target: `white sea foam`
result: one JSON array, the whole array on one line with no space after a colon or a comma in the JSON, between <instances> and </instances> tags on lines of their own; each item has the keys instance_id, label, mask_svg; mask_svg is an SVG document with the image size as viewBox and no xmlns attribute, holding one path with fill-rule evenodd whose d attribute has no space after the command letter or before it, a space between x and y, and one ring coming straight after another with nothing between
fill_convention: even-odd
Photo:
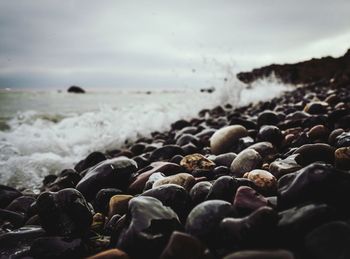
<instances>
[{"instance_id":1,"label":"white sea foam","mask_svg":"<svg viewBox=\"0 0 350 259\"><path fill-rule=\"evenodd\" d=\"M39 187L43 176L52 173L57 173L64 169L72 166L91 152L96 150L105 151L122 146L126 140L133 140L142 135L148 135L155 130L160 131L167 130L172 122L181 118L189 118L195 116L200 109L213 107L219 104L231 103L235 105L242 105L259 100L272 98L289 88L273 80L262 80L252 85L251 89L245 89L242 84L233 77L229 77L225 84L213 94L204 94L197 91L170 93L158 93L150 95L120 94L99 95L99 100L109 100L104 103L100 103L98 110L84 111L84 102L90 102L94 100L94 96L83 96L75 97L82 107L80 113L76 110L66 111L59 113L52 110L43 111L42 107L35 110L20 112L9 121L10 130L0 132L0 183L23 188L34 188ZM35 98L48 98L54 103L60 95L51 95L49 97L44 95ZM70 96L66 98L74 98Z\"/></svg>"}]
</instances>

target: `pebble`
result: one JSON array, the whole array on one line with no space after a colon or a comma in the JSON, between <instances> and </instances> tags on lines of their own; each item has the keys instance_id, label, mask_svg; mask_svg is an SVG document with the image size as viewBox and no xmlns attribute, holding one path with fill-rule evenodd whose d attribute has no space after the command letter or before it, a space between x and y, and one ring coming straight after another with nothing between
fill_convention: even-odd
<instances>
[{"instance_id":1,"label":"pebble","mask_svg":"<svg viewBox=\"0 0 350 259\"><path fill-rule=\"evenodd\" d=\"M118 194L120 195L115 195L111 197L109 203L108 216L109 220L113 215L117 214L122 215L126 213L128 208L128 201L134 197L130 195L124 195Z\"/></svg>"},{"instance_id":2,"label":"pebble","mask_svg":"<svg viewBox=\"0 0 350 259\"><path fill-rule=\"evenodd\" d=\"M245 173L257 168L261 167L262 163L262 158L258 152L252 149L246 149L239 153L237 156L233 161L230 168L232 174L237 177L242 177Z\"/></svg>"},{"instance_id":3,"label":"pebble","mask_svg":"<svg viewBox=\"0 0 350 259\"><path fill-rule=\"evenodd\" d=\"M306 166L314 162L321 161L332 164L334 163L334 148L331 146L327 144L322 143L319 143L315 144L306 144L300 147L292 153L295 154L299 154L299 155L295 157L296 162L302 166Z\"/></svg>"},{"instance_id":4,"label":"pebble","mask_svg":"<svg viewBox=\"0 0 350 259\"><path fill-rule=\"evenodd\" d=\"M259 189L260 191L271 194L275 193L277 189L277 179L269 172L265 170L259 169L255 169L245 174L244 175L243 177L248 179L252 181Z\"/></svg>"},{"instance_id":5,"label":"pebble","mask_svg":"<svg viewBox=\"0 0 350 259\"><path fill-rule=\"evenodd\" d=\"M165 146L158 148L151 153L150 157L150 161L165 161L170 159L176 155L184 155L185 153L183 149L180 146L176 145L165 145Z\"/></svg>"},{"instance_id":6,"label":"pebble","mask_svg":"<svg viewBox=\"0 0 350 259\"><path fill-rule=\"evenodd\" d=\"M229 152L240 138L247 136L248 132L247 132L246 128L240 125L234 125L230 126L224 127L215 132L210 139L210 147L213 154L217 155Z\"/></svg>"},{"instance_id":7,"label":"pebble","mask_svg":"<svg viewBox=\"0 0 350 259\"><path fill-rule=\"evenodd\" d=\"M203 181L195 184L191 189L189 193L193 205L196 205L204 201L206 198L212 186L212 183L208 181Z\"/></svg>"},{"instance_id":8,"label":"pebble","mask_svg":"<svg viewBox=\"0 0 350 259\"><path fill-rule=\"evenodd\" d=\"M188 172L191 172L195 170L207 170L209 171L214 169L215 165L216 164L202 155L197 153L189 155L188 155L184 157L183 158L180 162L180 165L185 168Z\"/></svg>"},{"instance_id":9,"label":"pebble","mask_svg":"<svg viewBox=\"0 0 350 259\"><path fill-rule=\"evenodd\" d=\"M166 178L159 179L153 183L153 188L166 184L175 184L183 187L188 191L192 188L195 183L195 179L191 174L185 173L179 173L174 175L165 177Z\"/></svg>"},{"instance_id":10,"label":"pebble","mask_svg":"<svg viewBox=\"0 0 350 259\"><path fill-rule=\"evenodd\" d=\"M232 152L228 152L230 153L226 153L215 156L211 159L217 166L223 166L230 167L233 160L236 158L237 154Z\"/></svg>"},{"instance_id":11,"label":"pebble","mask_svg":"<svg viewBox=\"0 0 350 259\"><path fill-rule=\"evenodd\" d=\"M276 126L271 125L267 125L261 127L257 135L257 139L260 141L266 141L272 143L275 147L279 146L282 142L283 140L283 136L281 130Z\"/></svg>"},{"instance_id":12,"label":"pebble","mask_svg":"<svg viewBox=\"0 0 350 259\"><path fill-rule=\"evenodd\" d=\"M336 149L335 154L335 163L337 168L344 170L350 170L350 146L348 147L343 147Z\"/></svg>"},{"instance_id":13,"label":"pebble","mask_svg":"<svg viewBox=\"0 0 350 259\"><path fill-rule=\"evenodd\" d=\"M107 188L105 189L101 189L96 195L96 197L93 203L95 211L98 212L100 212L106 214L106 213L108 210L108 209L110 198L116 195L124 193L121 190L113 188Z\"/></svg>"},{"instance_id":14,"label":"pebble","mask_svg":"<svg viewBox=\"0 0 350 259\"><path fill-rule=\"evenodd\" d=\"M284 159L277 159L269 165L269 172L275 176L278 179L283 176L290 173L295 172L302 168L295 160L296 156L298 156L298 154L294 154L296 155L291 155Z\"/></svg>"},{"instance_id":15,"label":"pebble","mask_svg":"<svg viewBox=\"0 0 350 259\"><path fill-rule=\"evenodd\" d=\"M243 186L239 187L234 198L233 205L233 206L240 216L246 216L261 207L268 206L268 200L263 196L257 192L253 189L247 186Z\"/></svg>"},{"instance_id":16,"label":"pebble","mask_svg":"<svg viewBox=\"0 0 350 259\"><path fill-rule=\"evenodd\" d=\"M4 208L9 204L15 199L20 196L22 196L22 194L14 188L3 185L0 185L0 208Z\"/></svg>"}]
</instances>

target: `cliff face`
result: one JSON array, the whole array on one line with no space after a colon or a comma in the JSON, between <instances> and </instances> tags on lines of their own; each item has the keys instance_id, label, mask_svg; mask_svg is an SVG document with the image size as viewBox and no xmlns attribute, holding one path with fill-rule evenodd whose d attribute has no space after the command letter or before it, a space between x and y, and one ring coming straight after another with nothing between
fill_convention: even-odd
<instances>
[{"instance_id":1,"label":"cliff face","mask_svg":"<svg viewBox=\"0 0 350 259\"><path fill-rule=\"evenodd\" d=\"M306 61L293 64L288 64L280 65L274 64L253 70L250 72L242 72L237 74L238 79L245 83L251 83L257 79L266 77L274 73L283 83L300 84L306 84L332 80L339 83L350 80L350 48L344 56L337 58L329 57L325 57L318 59L313 59Z\"/></svg>"}]
</instances>

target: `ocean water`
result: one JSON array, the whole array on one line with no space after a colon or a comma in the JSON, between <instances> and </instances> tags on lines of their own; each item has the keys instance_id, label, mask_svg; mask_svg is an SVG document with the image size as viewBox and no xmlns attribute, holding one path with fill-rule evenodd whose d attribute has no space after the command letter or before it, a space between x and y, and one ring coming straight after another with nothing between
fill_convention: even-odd
<instances>
[{"instance_id":1,"label":"ocean water","mask_svg":"<svg viewBox=\"0 0 350 259\"><path fill-rule=\"evenodd\" d=\"M93 151L105 151L121 147L127 141L132 141L141 136L148 136L153 130L161 131L169 129L171 123L181 118L188 119L197 115L198 111L204 108L211 108L217 105L229 103L236 106L245 105L251 102L272 98L291 88L271 79L258 81L248 88L236 80L229 80L212 94L202 93L198 90L164 91L158 90L149 94L145 92L131 92L126 90L109 92L91 92L80 95L76 94L60 93L52 91L0 91L0 183L16 187L21 189L25 188L36 189L40 186L43 177L48 174L55 174L66 168L70 168L76 163Z\"/></svg>"}]
</instances>

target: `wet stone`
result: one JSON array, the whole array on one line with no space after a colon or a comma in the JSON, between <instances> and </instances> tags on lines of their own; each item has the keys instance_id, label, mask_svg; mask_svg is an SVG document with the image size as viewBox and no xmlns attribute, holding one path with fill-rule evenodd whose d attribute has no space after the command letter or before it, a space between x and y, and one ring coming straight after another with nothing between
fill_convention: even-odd
<instances>
[{"instance_id":1,"label":"wet stone","mask_svg":"<svg viewBox=\"0 0 350 259\"><path fill-rule=\"evenodd\" d=\"M206 198L213 184L208 181L202 181L204 182L199 182L194 185L191 189L189 193L191 199L193 204L196 205L204 201Z\"/></svg>"},{"instance_id":2,"label":"wet stone","mask_svg":"<svg viewBox=\"0 0 350 259\"><path fill-rule=\"evenodd\" d=\"M295 157L299 155L297 154L295 155L291 155L284 159L276 160L269 165L269 171L278 179L283 176L290 173L298 171L302 167L295 161Z\"/></svg>"},{"instance_id":3,"label":"wet stone","mask_svg":"<svg viewBox=\"0 0 350 259\"><path fill-rule=\"evenodd\" d=\"M214 182L206 198L206 200L223 200L232 203L232 202L237 190L240 186L240 184L238 180L230 176L221 176Z\"/></svg>"},{"instance_id":4,"label":"wet stone","mask_svg":"<svg viewBox=\"0 0 350 259\"><path fill-rule=\"evenodd\" d=\"M15 199L20 196L22 196L22 194L14 188L3 185L0 185L0 208L4 208L9 204Z\"/></svg>"},{"instance_id":5,"label":"wet stone","mask_svg":"<svg viewBox=\"0 0 350 259\"><path fill-rule=\"evenodd\" d=\"M172 209L163 205L159 200L152 197L141 196L131 199L129 202L129 206L125 225L118 239L117 248L119 248L134 258L157 258L160 254L165 246L172 232L181 228L180 223L176 214Z\"/></svg>"},{"instance_id":6,"label":"wet stone","mask_svg":"<svg viewBox=\"0 0 350 259\"><path fill-rule=\"evenodd\" d=\"M183 149L180 146L176 145L166 145L164 146L159 148L153 151L150 156L150 161L163 161L168 160L175 156L176 155L184 155L185 153Z\"/></svg>"},{"instance_id":7,"label":"wet stone","mask_svg":"<svg viewBox=\"0 0 350 259\"><path fill-rule=\"evenodd\" d=\"M222 238L222 233L219 229L219 225L221 220L226 217L230 216L232 212L232 208L230 203L225 201L217 200L209 200L201 203L192 209L188 217L185 226L186 232L196 237L209 247L209 248L214 247L214 248L220 246Z\"/></svg>"},{"instance_id":8,"label":"wet stone","mask_svg":"<svg viewBox=\"0 0 350 259\"><path fill-rule=\"evenodd\" d=\"M258 193L253 189L247 186L242 186L240 187L239 187L233 201L233 206L240 216L246 216L258 209L265 206L268 206L269 204L268 200L265 197Z\"/></svg>"},{"instance_id":9,"label":"wet stone","mask_svg":"<svg viewBox=\"0 0 350 259\"><path fill-rule=\"evenodd\" d=\"M107 212L110 199L112 197L115 195L124 193L121 190L113 188L108 188L104 189L101 189L97 194L93 204L94 204L94 208L96 212L100 212L105 213Z\"/></svg>"},{"instance_id":10,"label":"wet stone","mask_svg":"<svg viewBox=\"0 0 350 259\"><path fill-rule=\"evenodd\" d=\"M210 171L210 170L214 169L215 165L216 164L202 155L197 153L194 154L188 155L184 157L183 158L180 163L181 166L185 168L188 172L191 172L195 170L206 170Z\"/></svg>"},{"instance_id":11,"label":"wet stone","mask_svg":"<svg viewBox=\"0 0 350 259\"><path fill-rule=\"evenodd\" d=\"M327 111L328 103L324 102L310 102L304 107L304 111L310 114L322 114L327 113Z\"/></svg>"},{"instance_id":12,"label":"wet stone","mask_svg":"<svg viewBox=\"0 0 350 259\"><path fill-rule=\"evenodd\" d=\"M153 183L153 188L166 184L176 184L183 187L188 191L190 190L195 183L195 179L191 174L185 173L179 173L174 175L165 177L166 178L159 179Z\"/></svg>"},{"instance_id":13,"label":"wet stone","mask_svg":"<svg viewBox=\"0 0 350 259\"><path fill-rule=\"evenodd\" d=\"M223 166L230 167L233 160L236 158L237 154L233 153L234 152L230 152L228 153L221 154L219 155L212 158L214 159L211 159L215 164L219 166Z\"/></svg>"},{"instance_id":14,"label":"wet stone","mask_svg":"<svg viewBox=\"0 0 350 259\"><path fill-rule=\"evenodd\" d=\"M107 188L116 188L121 190L125 190L129 184L132 174L136 172L137 168L136 162L130 159L121 157L107 160L100 163L94 167L90 169L77 185L76 189L81 192L88 201L93 200L98 192L102 189Z\"/></svg>"},{"instance_id":15,"label":"wet stone","mask_svg":"<svg viewBox=\"0 0 350 259\"><path fill-rule=\"evenodd\" d=\"M247 136L248 132L247 132L246 128L240 125L234 125L230 126L224 127L216 131L212 136L210 140L210 147L213 154L217 155L229 152L240 138Z\"/></svg>"},{"instance_id":16,"label":"wet stone","mask_svg":"<svg viewBox=\"0 0 350 259\"><path fill-rule=\"evenodd\" d=\"M191 143L198 147L199 145L200 147L200 142L199 138L193 135L189 134L183 134L183 135L179 137L176 141L176 145L181 146L181 147L186 145L187 144Z\"/></svg>"},{"instance_id":17,"label":"wet stone","mask_svg":"<svg viewBox=\"0 0 350 259\"><path fill-rule=\"evenodd\" d=\"M335 152L335 163L337 168L345 170L350 170L350 147L340 147L342 148L338 148Z\"/></svg>"},{"instance_id":18,"label":"wet stone","mask_svg":"<svg viewBox=\"0 0 350 259\"><path fill-rule=\"evenodd\" d=\"M328 131L330 130L323 125L317 125L313 127L312 127L307 133L311 140L327 140L330 132Z\"/></svg>"},{"instance_id":19,"label":"wet stone","mask_svg":"<svg viewBox=\"0 0 350 259\"><path fill-rule=\"evenodd\" d=\"M94 152L90 154L86 157L86 158L80 161L74 168L78 173L82 172L87 169L92 167L107 159L106 155L100 152Z\"/></svg>"},{"instance_id":20,"label":"wet stone","mask_svg":"<svg viewBox=\"0 0 350 259\"><path fill-rule=\"evenodd\" d=\"M306 166L314 162L321 161L327 163L333 164L334 162L334 148L327 144L319 143L315 144L306 144L295 150L293 154L299 154L299 155L295 157L296 162L302 166Z\"/></svg>"},{"instance_id":21,"label":"wet stone","mask_svg":"<svg viewBox=\"0 0 350 259\"><path fill-rule=\"evenodd\" d=\"M30 196L20 196L12 201L6 208L6 210L7 210L23 214L24 215L27 217L28 216L28 212L30 212L31 205L37 200L34 197Z\"/></svg>"},{"instance_id":22,"label":"wet stone","mask_svg":"<svg viewBox=\"0 0 350 259\"><path fill-rule=\"evenodd\" d=\"M43 192L38 198L36 204L41 224L47 233L51 235L63 235L82 236L88 230L92 220L92 214L88 204L80 192L74 189L65 189L56 193L50 192Z\"/></svg>"},{"instance_id":23,"label":"wet stone","mask_svg":"<svg viewBox=\"0 0 350 259\"><path fill-rule=\"evenodd\" d=\"M258 116L257 120L258 126L267 125L277 125L279 122L279 118L277 114L275 112L266 110L266 111L261 112Z\"/></svg>"},{"instance_id":24,"label":"wet stone","mask_svg":"<svg viewBox=\"0 0 350 259\"><path fill-rule=\"evenodd\" d=\"M262 165L262 158L259 153L252 149L246 149L239 153L235 159L233 161L230 168L233 175L237 177L242 177L245 173L258 168Z\"/></svg>"},{"instance_id":25,"label":"wet stone","mask_svg":"<svg viewBox=\"0 0 350 259\"><path fill-rule=\"evenodd\" d=\"M265 141L261 142L258 142L250 146L249 149L252 149L259 153L261 157L262 157L264 161L268 160L275 155L276 151L272 143Z\"/></svg>"},{"instance_id":26,"label":"wet stone","mask_svg":"<svg viewBox=\"0 0 350 259\"><path fill-rule=\"evenodd\" d=\"M343 132L343 133L336 137L335 140L335 145L337 148L342 147L349 147L350 145L350 132Z\"/></svg>"},{"instance_id":27,"label":"wet stone","mask_svg":"<svg viewBox=\"0 0 350 259\"><path fill-rule=\"evenodd\" d=\"M271 143L275 146L279 146L281 143L283 139L283 136L281 131L277 126L267 125L261 127L257 135L257 139L260 141L266 141Z\"/></svg>"},{"instance_id":28,"label":"wet stone","mask_svg":"<svg viewBox=\"0 0 350 259\"><path fill-rule=\"evenodd\" d=\"M276 192L277 188L277 179L269 172L265 170L259 169L255 169L245 174L243 177L248 179L252 181L258 187L261 192L268 194L273 194Z\"/></svg>"},{"instance_id":29,"label":"wet stone","mask_svg":"<svg viewBox=\"0 0 350 259\"><path fill-rule=\"evenodd\" d=\"M157 180L164 179L166 177L163 173L159 172L158 172L151 174L148 180L145 185L144 190L145 191L151 189L152 189L153 185Z\"/></svg>"},{"instance_id":30,"label":"wet stone","mask_svg":"<svg viewBox=\"0 0 350 259\"><path fill-rule=\"evenodd\" d=\"M116 195L112 196L109 202L108 218L112 218L111 217L116 214L122 215L126 213L127 212L128 204L129 200L133 198L133 196L129 195L124 195L118 194L120 195Z\"/></svg>"}]
</instances>

